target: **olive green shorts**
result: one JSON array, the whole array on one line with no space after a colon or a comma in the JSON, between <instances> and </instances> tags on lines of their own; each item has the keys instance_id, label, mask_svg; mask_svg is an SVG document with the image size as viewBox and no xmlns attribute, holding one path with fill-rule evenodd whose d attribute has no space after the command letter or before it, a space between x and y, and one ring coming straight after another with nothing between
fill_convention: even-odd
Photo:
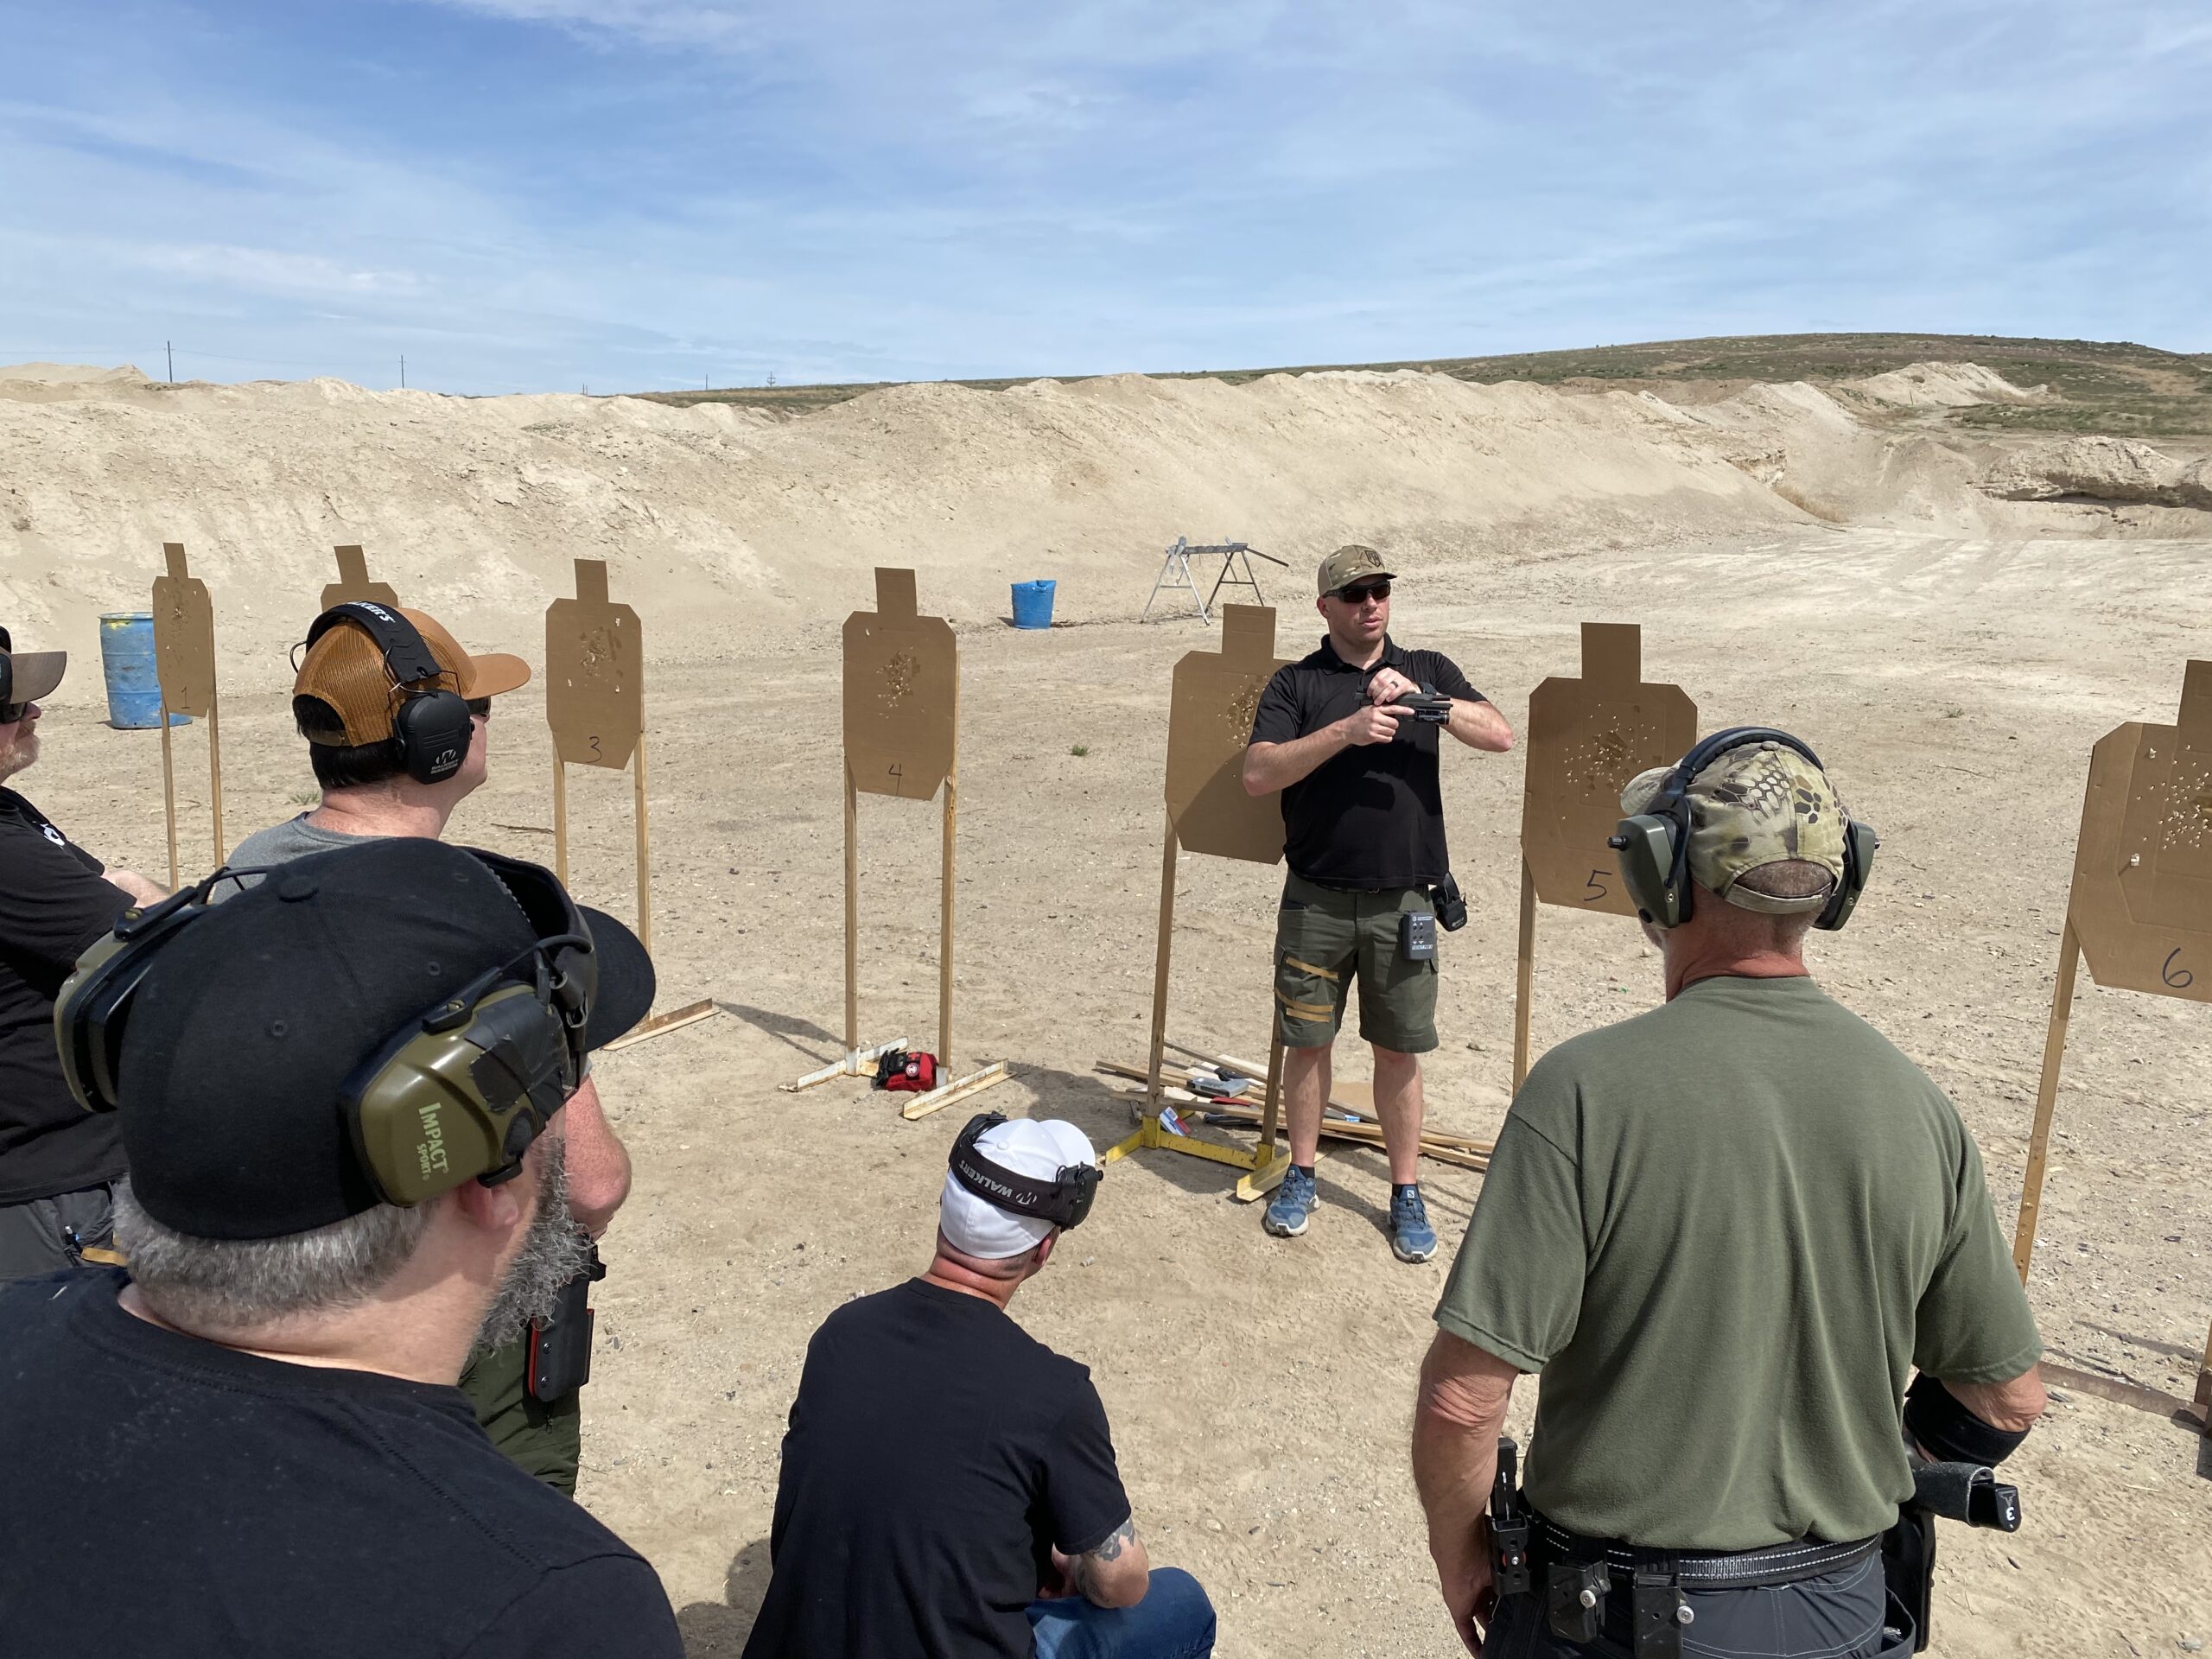
<instances>
[{"instance_id":1,"label":"olive green shorts","mask_svg":"<svg viewBox=\"0 0 2212 1659\"><path fill-rule=\"evenodd\" d=\"M1354 892L1325 887L1293 874L1287 880L1279 914L1275 948L1275 995L1279 1030L1286 1047L1325 1047L1333 1042L1342 1020L1348 988L1355 979L1358 986L1360 1037L1376 1046L1407 1053L1422 1053L1439 1046L1434 1019L1437 995L1437 963L1405 961L1399 947L1399 918L1402 912L1433 913L1425 888Z\"/></svg>"}]
</instances>

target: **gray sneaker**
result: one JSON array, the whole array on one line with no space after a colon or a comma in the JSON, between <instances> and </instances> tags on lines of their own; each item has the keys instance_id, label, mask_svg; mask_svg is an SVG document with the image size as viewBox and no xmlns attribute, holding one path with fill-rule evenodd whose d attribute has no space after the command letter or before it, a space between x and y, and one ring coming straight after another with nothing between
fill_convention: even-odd
<instances>
[{"instance_id":1,"label":"gray sneaker","mask_svg":"<svg viewBox=\"0 0 2212 1659\"><path fill-rule=\"evenodd\" d=\"M1288 1168L1263 1215L1264 1230L1277 1236L1292 1237L1302 1235L1318 1203L1315 1176L1294 1166Z\"/></svg>"}]
</instances>

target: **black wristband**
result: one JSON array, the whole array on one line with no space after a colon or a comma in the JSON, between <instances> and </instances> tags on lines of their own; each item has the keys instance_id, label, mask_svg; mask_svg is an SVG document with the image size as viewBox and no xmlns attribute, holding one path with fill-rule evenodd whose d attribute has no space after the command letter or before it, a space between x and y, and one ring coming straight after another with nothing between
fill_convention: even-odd
<instances>
[{"instance_id":1,"label":"black wristband","mask_svg":"<svg viewBox=\"0 0 2212 1659\"><path fill-rule=\"evenodd\" d=\"M1995 1428L1977 1417L1936 1377L1924 1371L1917 1376L1905 1395L1903 1421L1905 1432L1936 1461L1964 1463L1993 1468L2011 1454L2027 1437L2027 1431L2012 1433Z\"/></svg>"}]
</instances>

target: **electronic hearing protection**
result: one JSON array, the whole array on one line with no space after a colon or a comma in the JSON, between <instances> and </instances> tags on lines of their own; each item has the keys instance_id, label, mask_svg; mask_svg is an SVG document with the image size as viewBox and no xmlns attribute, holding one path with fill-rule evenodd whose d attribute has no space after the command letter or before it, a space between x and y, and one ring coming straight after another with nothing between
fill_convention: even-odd
<instances>
[{"instance_id":1,"label":"electronic hearing protection","mask_svg":"<svg viewBox=\"0 0 2212 1659\"><path fill-rule=\"evenodd\" d=\"M534 944L413 1018L345 1081L338 1100L361 1166L381 1200L410 1207L474 1178L491 1185L517 1174L527 1147L582 1081L587 1017L596 989L597 967L588 925L561 884L537 866L468 849L508 887L539 937ZM87 950L56 998L54 1026L65 1080L79 1103L92 1112L118 1109L119 1063L134 996L164 945L207 914L214 884L245 874L283 875L279 868L220 871L149 909L125 911L111 934Z\"/></svg>"},{"instance_id":2,"label":"electronic hearing protection","mask_svg":"<svg viewBox=\"0 0 2212 1659\"><path fill-rule=\"evenodd\" d=\"M474 732L467 703L459 692L437 687L417 689L447 674L416 627L397 611L371 601L347 601L324 612L311 626L305 642L308 649L332 628L349 622L362 628L377 645L401 699L392 715L392 736L408 775L421 784L438 783L458 772L467 753Z\"/></svg>"},{"instance_id":3,"label":"electronic hearing protection","mask_svg":"<svg viewBox=\"0 0 2212 1659\"><path fill-rule=\"evenodd\" d=\"M989 1130L1008 1121L1003 1113L988 1112L974 1116L957 1138L948 1159L953 1177L969 1192L999 1209L1047 1221L1066 1230L1079 1226L1090 1210L1103 1173L1096 1164L1085 1163L1060 1166L1054 1179L1049 1182L1006 1168L992 1160L980 1150L979 1141Z\"/></svg>"},{"instance_id":4,"label":"electronic hearing protection","mask_svg":"<svg viewBox=\"0 0 2212 1659\"><path fill-rule=\"evenodd\" d=\"M1699 773L1723 753L1736 748L1771 742L1790 748L1818 769L1821 762L1807 744L1785 732L1765 727L1729 728L1699 741L1669 772L1643 812L1622 820L1607 844L1617 851L1624 886L1642 919L1666 930L1690 919L1694 903L1688 860L1692 827L1688 789ZM1813 925L1824 931L1838 931L1847 923L1866 884L1879 839L1872 827L1846 816L1842 872Z\"/></svg>"}]
</instances>

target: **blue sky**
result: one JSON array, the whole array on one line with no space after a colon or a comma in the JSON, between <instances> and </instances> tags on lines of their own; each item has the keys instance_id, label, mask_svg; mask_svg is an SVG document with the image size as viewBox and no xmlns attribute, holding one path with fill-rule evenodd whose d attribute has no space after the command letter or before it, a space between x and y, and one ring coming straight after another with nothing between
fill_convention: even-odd
<instances>
[{"instance_id":1,"label":"blue sky","mask_svg":"<svg viewBox=\"0 0 2212 1659\"><path fill-rule=\"evenodd\" d=\"M696 385L1169 370L1474 354L1718 334L1881 329L2080 336L2212 350L2212 15L2201 0L1719 0L1471 3L1207 0L321 0L207 4L0 3L0 361L54 353L162 370L162 342L175 340L179 378L345 376L450 391L637 390Z\"/></svg>"}]
</instances>

